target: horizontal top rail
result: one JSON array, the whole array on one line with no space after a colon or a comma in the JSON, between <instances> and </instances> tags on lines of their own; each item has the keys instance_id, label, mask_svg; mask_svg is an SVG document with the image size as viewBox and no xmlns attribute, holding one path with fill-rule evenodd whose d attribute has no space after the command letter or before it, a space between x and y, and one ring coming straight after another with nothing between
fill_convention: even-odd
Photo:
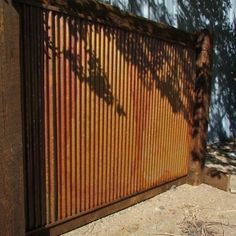
<instances>
[{"instance_id":1,"label":"horizontal top rail","mask_svg":"<svg viewBox=\"0 0 236 236\"><path fill-rule=\"evenodd\" d=\"M14 2L32 5L33 6L42 7L42 8L59 12L66 14L75 16L95 22L104 24L123 29L129 31L135 32L164 40L179 44L186 47L195 48L196 37L194 33L190 33L183 31L162 23L155 22L139 16L121 10L116 7L106 4L97 2L93 0L69 0L65 1L59 0L14 0Z\"/></svg>"}]
</instances>

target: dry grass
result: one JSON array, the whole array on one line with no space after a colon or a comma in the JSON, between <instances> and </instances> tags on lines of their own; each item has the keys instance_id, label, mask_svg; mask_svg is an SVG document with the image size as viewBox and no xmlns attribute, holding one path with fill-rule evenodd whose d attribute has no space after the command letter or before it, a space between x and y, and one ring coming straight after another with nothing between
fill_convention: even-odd
<instances>
[{"instance_id":1,"label":"dry grass","mask_svg":"<svg viewBox=\"0 0 236 236\"><path fill-rule=\"evenodd\" d=\"M221 222L211 222L202 220L197 218L196 215L192 215L192 216L185 217L183 221L181 222L180 227L183 234L187 236L226 236L224 232L224 227L236 228L236 225L225 224Z\"/></svg>"}]
</instances>

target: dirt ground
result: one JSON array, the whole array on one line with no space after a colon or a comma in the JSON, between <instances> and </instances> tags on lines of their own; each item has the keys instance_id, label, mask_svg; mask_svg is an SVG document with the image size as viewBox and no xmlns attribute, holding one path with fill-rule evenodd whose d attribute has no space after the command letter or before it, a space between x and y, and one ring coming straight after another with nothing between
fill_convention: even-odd
<instances>
[{"instance_id":1,"label":"dirt ground","mask_svg":"<svg viewBox=\"0 0 236 236\"><path fill-rule=\"evenodd\" d=\"M175 236L179 235L196 236L219 236L236 236L236 194L222 191L204 184L197 187L190 186L186 184L170 190L155 197L112 215L101 219L66 234L63 236L75 236L79 235L90 236L96 236L141 235L164 235Z\"/></svg>"},{"instance_id":2,"label":"dirt ground","mask_svg":"<svg viewBox=\"0 0 236 236\"><path fill-rule=\"evenodd\" d=\"M119 212L94 222L64 235L65 236L110 236L131 235L140 236L144 235L191 236L236 236L236 194L225 192L207 185L203 184L197 187L194 187L186 184L179 187L174 188L151 199ZM230 185L233 190L232 192L236 193L236 140L229 140L229 141L212 144L207 146L206 163L206 167L215 168L218 170L231 175L231 181Z\"/></svg>"}]
</instances>

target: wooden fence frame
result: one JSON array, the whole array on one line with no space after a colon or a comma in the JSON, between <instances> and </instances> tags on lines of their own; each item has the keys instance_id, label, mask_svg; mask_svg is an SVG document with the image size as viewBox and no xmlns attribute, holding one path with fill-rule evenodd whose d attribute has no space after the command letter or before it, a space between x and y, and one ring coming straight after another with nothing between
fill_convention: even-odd
<instances>
[{"instance_id":1,"label":"wooden fence frame","mask_svg":"<svg viewBox=\"0 0 236 236\"><path fill-rule=\"evenodd\" d=\"M24 192L23 169L22 129L21 108L21 90L20 59L20 26L19 15L11 1L0 0L0 66L0 170L0 235L25 235L24 208Z\"/></svg>"},{"instance_id":2,"label":"wooden fence frame","mask_svg":"<svg viewBox=\"0 0 236 236\"><path fill-rule=\"evenodd\" d=\"M105 22L130 31L135 31L147 35L159 35L156 37L172 42L196 49L195 100L193 115L194 119L193 125L192 154L190 157L189 176L182 178L160 186L131 197L90 212L84 215L66 219L66 220L31 233L37 235L57 235L68 231L132 205L149 198L169 189L173 185L178 185L186 183L197 185L201 184L203 180L203 175L204 157L206 142L209 104L210 98L212 55L213 48L212 41L212 36L208 30L201 30L193 35L162 24L153 22L121 11L111 6L86 0L74 1L68 1L62 5L60 1L37 1L17 0L16 2L21 2L33 4L46 8L57 10L62 10L70 14L74 14L101 22ZM0 148L1 152L0 193L0 235L25 235L24 208L24 183L22 141L23 137L21 112L20 55L20 16L11 0L8 1L0 0L0 49L1 53L0 62L0 87L1 91L0 98L0 132L1 144ZM104 14L104 11L109 12L109 14ZM141 23L137 25L137 21Z\"/></svg>"}]
</instances>

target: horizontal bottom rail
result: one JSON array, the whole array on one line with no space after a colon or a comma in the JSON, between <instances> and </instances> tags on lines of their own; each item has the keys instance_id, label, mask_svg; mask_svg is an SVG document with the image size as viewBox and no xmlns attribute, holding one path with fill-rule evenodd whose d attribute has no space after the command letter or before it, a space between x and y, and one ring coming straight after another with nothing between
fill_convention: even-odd
<instances>
[{"instance_id":1,"label":"horizontal bottom rail","mask_svg":"<svg viewBox=\"0 0 236 236\"><path fill-rule=\"evenodd\" d=\"M40 235L47 236L52 236L59 235L80 227L89 223L96 220L114 213L136 204L142 201L146 200L155 196L168 190L173 186L179 186L187 182L187 176L184 176L172 181L160 185L151 189L145 191L125 198L109 204L109 205L104 206L86 213L71 217L64 220L59 221L55 223L33 231L27 233L26 236L42 236Z\"/></svg>"}]
</instances>

